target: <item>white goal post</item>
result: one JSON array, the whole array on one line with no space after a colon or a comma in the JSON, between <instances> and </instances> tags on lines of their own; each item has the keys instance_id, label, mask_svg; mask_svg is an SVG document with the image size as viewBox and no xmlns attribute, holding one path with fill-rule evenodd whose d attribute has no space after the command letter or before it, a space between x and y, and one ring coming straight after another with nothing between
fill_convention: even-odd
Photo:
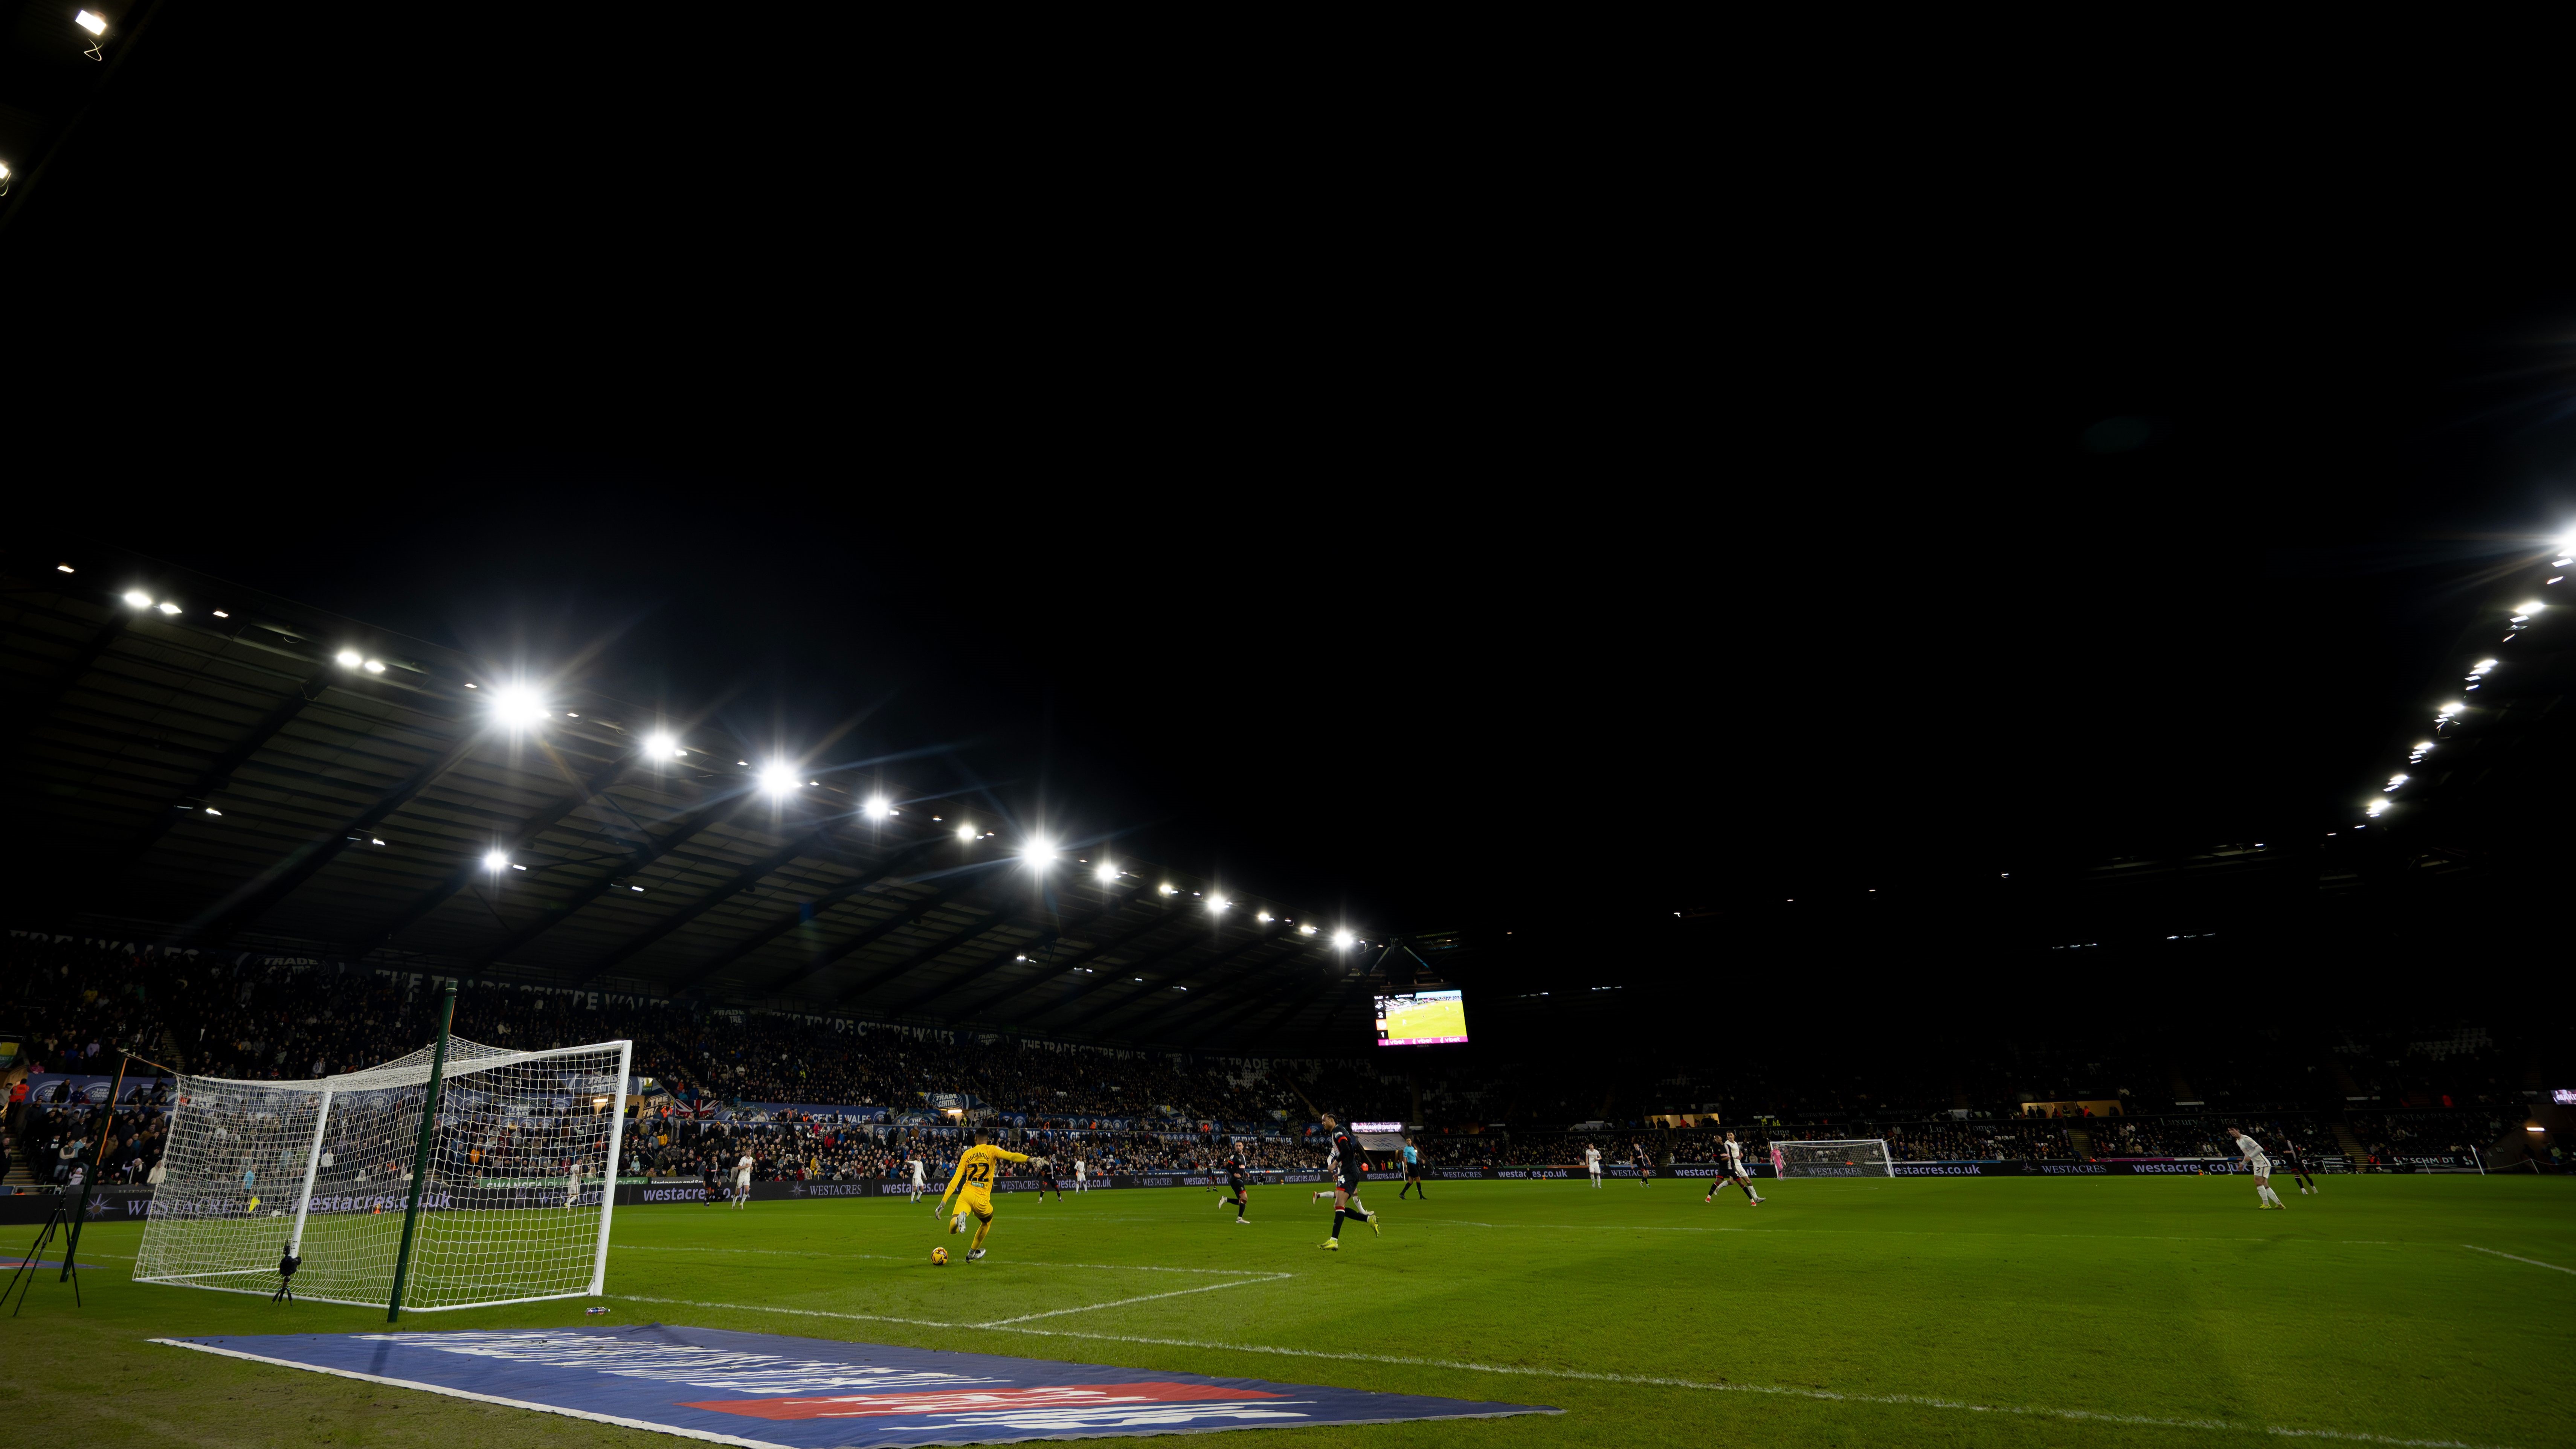
<instances>
[{"instance_id":1,"label":"white goal post","mask_svg":"<svg viewBox=\"0 0 2576 1449\"><path fill-rule=\"evenodd\" d=\"M1893 1177L1892 1156L1884 1139L1781 1141L1773 1143L1772 1154L1775 1173L1779 1178L1856 1177Z\"/></svg>"},{"instance_id":2,"label":"white goal post","mask_svg":"<svg viewBox=\"0 0 2576 1449\"><path fill-rule=\"evenodd\" d=\"M617 1041L539 1051L513 1051L449 1037L408 1267L398 1262L432 1073L433 1046L363 1071L308 1080L246 1081L179 1075L161 1184L151 1203L134 1273L135 1281L268 1294L279 1289L282 1254L303 1260L290 1285L296 1298L384 1307L400 1275L403 1309L430 1311L602 1294L633 1043Z\"/></svg>"}]
</instances>

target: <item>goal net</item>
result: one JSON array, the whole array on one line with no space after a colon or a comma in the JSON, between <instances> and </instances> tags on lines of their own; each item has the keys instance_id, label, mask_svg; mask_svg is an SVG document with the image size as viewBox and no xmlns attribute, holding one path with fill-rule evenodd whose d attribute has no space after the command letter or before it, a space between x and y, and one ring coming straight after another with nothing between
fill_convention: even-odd
<instances>
[{"instance_id":1,"label":"goal net","mask_svg":"<svg viewBox=\"0 0 2576 1449\"><path fill-rule=\"evenodd\" d=\"M281 1253L303 1259L291 1285L297 1298L350 1304L386 1305L392 1295L432 1063L432 1048L375 1067L313 1080L259 1082L181 1075L177 1080L162 1183L151 1204L133 1277L141 1281L266 1294L278 1288ZM450 1038L402 1304L404 1309L439 1310L602 1293L631 1043L622 1041L526 1053Z\"/></svg>"},{"instance_id":2,"label":"goal net","mask_svg":"<svg viewBox=\"0 0 2576 1449\"><path fill-rule=\"evenodd\" d=\"M1772 1147L1775 1174L1781 1178L1850 1177L1892 1177L1891 1155L1884 1139L1777 1142Z\"/></svg>"}]
</instances>

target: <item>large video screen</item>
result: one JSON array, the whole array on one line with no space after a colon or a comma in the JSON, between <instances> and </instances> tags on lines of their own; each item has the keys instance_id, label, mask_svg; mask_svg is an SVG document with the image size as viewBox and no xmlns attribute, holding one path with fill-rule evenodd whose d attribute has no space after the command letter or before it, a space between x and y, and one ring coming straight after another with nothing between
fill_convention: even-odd
<instances>
[{"instance_id":1,"label":"large video screen","mask_svg":"<svg viewBox=\"0 0 2576 1449\"><path fill-rule=\"evenodd\" d=\"M1384 995L1376 997L1377 1036L1380 1046L1394 1046L1463 1043L1468 1041L1462 991L1455 989Z\"/></svg>"}]
</instances>

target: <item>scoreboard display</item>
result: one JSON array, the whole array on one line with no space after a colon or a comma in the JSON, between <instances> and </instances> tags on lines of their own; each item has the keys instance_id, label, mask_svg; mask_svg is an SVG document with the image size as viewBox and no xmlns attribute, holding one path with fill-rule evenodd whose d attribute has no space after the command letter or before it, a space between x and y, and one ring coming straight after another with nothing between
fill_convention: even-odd
<instances>
[{"instance_id":1,"label":"scoreboard display","mask_svg":"<svg viewBox=\"0 0 2576 1449\"><path fill-rule=\"evenodd\" d=\"M1385 995L1376 997L1376 1029L1380 1046L1394 1046L1466 1043L1468 1038L1461 990L1449 989Z\"/></svg>"}]
</instances>

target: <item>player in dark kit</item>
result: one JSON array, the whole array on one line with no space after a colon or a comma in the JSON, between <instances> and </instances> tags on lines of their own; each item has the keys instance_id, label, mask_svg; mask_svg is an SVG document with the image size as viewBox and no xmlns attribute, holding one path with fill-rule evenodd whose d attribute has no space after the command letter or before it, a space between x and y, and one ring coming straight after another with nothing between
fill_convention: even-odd
<instances>
[{"instance_id":1,"label":"player in dark kit","mask_svg":"<svg viewBox=\"0 0 2576 1449\"><path fill-rule=\"evenodd\" d=\"M1225 1176L1231 1195L1220 1199L1220 1206L1231 1204L1237 1211L1237 1225L1247 1225L1245 1214L1248 1208L1249 1171L1239 1151L1227 1158L1223 1165Z\"/></svg>"},{"instance_id":2,"label":"player in dark kit","mask_svg":"<svg viewBox=\"0 0 2576 1449\"><path fill-rule=\"evenodd\" d=\"M1341 1230L1346 1218L1354 1217L1371 1225L1373 1234L1382 1235L1372 1213L1365 1210L1357 1195L1365 1175L1365 1150L1355 1137L1340 1129L1334 1116L1326 1113L1321 1119L1322 1125L1333 1132L1332 1145L1337 1171L1334 1220L1330 1239L1319 1246L1338 1251Z\"/></svg>"},{"instance_id":3,"label":"player in dark kit","mask_svg":"<svg viewBox=\"0 0 2576 1449\"><path fill-rule=\"evenodd\" d=\"M1633 1145L1633 1161L1639 1171L1641 1186L1650 1186L1653 1173L1653 1158L1642 1140Z\"/></svg>"},{"instance_id":4,"label":"player in dark kit","mask_svg":"<svg viewBox=\"0 0 2576 1449\"><path fill-rule=\"evenodd\" d=\"M2305 1151L2285 1134L2283 1148L2283 1157L2288 1169L2288 1173L2299 1186L2303 1195L2317 1194L2318 1189L2306 1160Z\"/></svg>"},{"instance_id":5,"label":"player in dark kit","mask_svg":"<svg viewBox=\"0 0 2576 1449\"><path fill-rule=\"evenodd\" d=\"M1062 1197L1061 1184L1051 1163L1036 1165L1034 1172L1034 1195L1037 1202L1044 1203L1047 1191L1055 1191L1057 1201L1061 1202Z\"/></svg>"},{"instance_id":6,"label":"player in dark kit","mask_svg":"<svg viewBox=\"0 0 2576 1449\"><path fill-rule=\"evenodd\" d=\"M710 1205L719 1205L728 1200L728 1195L723 1188L715 1162L709 1159L701 1163L701 1170L705 1202Z\"/></svg>"}]
</instances>

